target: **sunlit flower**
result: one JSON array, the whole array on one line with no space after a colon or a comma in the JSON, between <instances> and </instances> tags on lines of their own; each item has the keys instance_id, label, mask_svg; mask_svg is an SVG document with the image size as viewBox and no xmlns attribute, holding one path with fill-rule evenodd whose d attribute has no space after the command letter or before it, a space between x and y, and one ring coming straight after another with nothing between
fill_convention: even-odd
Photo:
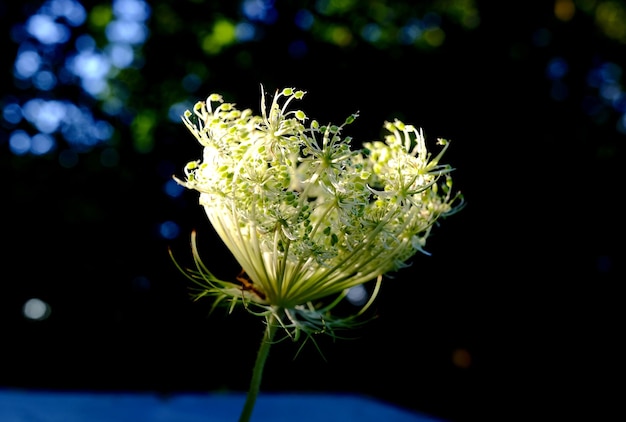
<instances>
[{"instance_id":1,"label":"sunlit flower","mask_svg":"<svg viewBox=\"0 0 626 422\"><path fill-rule=\"evenodd\" d=\"M352 148L350 137L343 134L345 127L359 116L352 113L342 125L322 124L310 119L302 110L289 110L292 103L303 98L305 92L289 88L277 91L269 105L261 87L261 115L256 115L249 109L241 110L215 93L183 115L183 122L204 148L203 159L186 164L183 185L200 193L199 201L216 231L242 267L242 273L231 281L218 280L200 258L193 233L192 246L196 269L183 271L202 287L201 296L215 296L215 303L230 301L231 307L242 302L249 310L270 316L296 340L303 333L332 332L354 322L354 318L333 318L330 312L346 295L350 288L377 279L369 305L374 298L383 275L404 268L415 253L422 252L433 225L442 217L452 214L462 206L462 195L452 192L451 166L439 162L449 143L440 138L441 151L435 157L428 152L423 131L397 120L383 124L388 133L383 141L367 142L357 149Z\"/></svg>"}]
</instances>

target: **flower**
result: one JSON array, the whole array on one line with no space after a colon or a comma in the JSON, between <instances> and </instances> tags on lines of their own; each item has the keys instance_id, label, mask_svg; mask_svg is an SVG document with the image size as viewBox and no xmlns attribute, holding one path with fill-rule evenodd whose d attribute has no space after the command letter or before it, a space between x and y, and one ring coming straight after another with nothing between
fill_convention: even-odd
<instances>
[{"instance_id":1,"label":"flower","mask_svg":"<svg viewBox=\"0 0 626 422\"><path fill-rule=\"evenodd\" d=\"M292 103L303 98L306 93L290 87L276 92L269 106L261 85L261 115L255 115L250 109L240 110L216 93L183 114L183 122L203 147L203 159L187 163L184 180L175 179L181 184L200 193L199 200L214 228L243 269L235 281L218 280L200 258L193 232L192 245L196 268L184 272L202 286L200 296L214 296L216 304L228 299L232 307L241 302L252 311L271 316L296 340L302 331L307 334L326 332L355 323L353 317L333 318L330 312L352 287L374 280L377 284L367 308L376 295L382 276L407 266L410 257L423 251L432 228L438 220L459 210L463 203L462 194L452 192L451 166L439 162L449 143L439 138L441 150L435 157L428 151L422 130L397 120L383 124L388 133L383 141L365 142L360 149L352 149L352 139L342 133L359 115L353 113L340 125L322 125L299 110L289 110Z\"/></svg>"}]
</instances>

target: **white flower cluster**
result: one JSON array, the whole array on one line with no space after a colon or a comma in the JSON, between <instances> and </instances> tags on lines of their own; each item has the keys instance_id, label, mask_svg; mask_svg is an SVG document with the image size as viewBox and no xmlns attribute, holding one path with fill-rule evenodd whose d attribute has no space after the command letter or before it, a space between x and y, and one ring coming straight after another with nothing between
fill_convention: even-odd
<instances>
[{"instance_id":1,"label":"white flower cluster","mask_svg":"<svg viewBox=\"0 0 626 422\"><path fill-rule=\"evenodd\" d=\"M301 111L287 109L293 100L300 100L306 93L289 88L276 93L268 109L263 90L260 117L248 109L240 110L217 94L210 95L206 102L199 102L183 116L184 123L204 148L203 160L189 162L185 169L186 180L178 182L200 192L200 200L210 221L243 270L238 283L217 280L202 264L193 241L197 269L191 272L192 278L204 282L206 294L257 305L280 317L289 327L322 330L329 320L324 314L331 308L317 309L312 303L335 294L342 298L349 288L381 277L385 273L401 269L416 252L422 251L433 224L441 217L455 212L462 204L462 195L452 193L451 166L439 163L448 143L441 139L442 151L434 157L428 152L422 132L397 120L384 123L388 134L383 141L364 143L360 149L351 148L351 138L343 135L344 127L354 121L358 114L350 115L342 125L321 125Z\"/></svg>"}]
</instances>

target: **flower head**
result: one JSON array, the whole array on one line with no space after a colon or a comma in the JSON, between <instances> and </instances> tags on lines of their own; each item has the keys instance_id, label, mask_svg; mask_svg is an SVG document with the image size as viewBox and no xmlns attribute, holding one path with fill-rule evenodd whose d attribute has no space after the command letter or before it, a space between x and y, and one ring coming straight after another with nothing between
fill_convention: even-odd
<instances>
[{"instance_id":1,"label":"flower head","mask_svg":"<svg viewBox=\"0 0 626 422\"><path fill-rule=\"evenodd\" d=\"M186 273L204 286L201 294L215 296L218 302L229 298L233 306L239 302L276 317L295 339L302 330L308 334L341 327L353 319L333 319L328 313L346 294L348 289L372 280L380 281L383 275L406 266L409 259L418 252L425 252L424 246L432 228L439 218L454 213L462 204L462 195L452 192L451 167L440 162L448 143L440 138L441 152L435 156L428 152L422 131L397 120L383 124L388 133L383 141L367 142L359 149L352 148L350 136L344 136L344 128L359 116L353 113L341 125L323 124L309 119L303 111L289 109L293 102L304 98L305 92L289 88L276 92L269 106L262 88L261 115L256 115L249 109L241 110L215 93L183 115L183 122L204 148L203 160L189 162L185 168L185 180L176 180L183 185L200 193L199 201L213 226L243 269L236 281L218 280L200 260L193 236L192 245L197 268ZM319 300L337 296L327 305L318 305Z\"/></svg>"}]
</instances>

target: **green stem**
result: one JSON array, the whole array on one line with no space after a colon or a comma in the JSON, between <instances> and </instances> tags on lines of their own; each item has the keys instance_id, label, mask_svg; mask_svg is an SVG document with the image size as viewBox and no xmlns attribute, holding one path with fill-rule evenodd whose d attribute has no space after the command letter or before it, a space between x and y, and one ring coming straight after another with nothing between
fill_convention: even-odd
<instances>
[{"instance_id":1,"label":"green stem","mask_svg":"<svg viewBox=\"0 0 626 422\"><path fill-rule=\"evenodd\" d=\"M260 346L255 363L249 389L247 395L246 401L239 419L239 422L249 422L259 392L265 363L268 356L271 345L279 324L275 320L276 318L274 313L267 317L267 324L263 339Z\"/></svg>"}]
</instances>

